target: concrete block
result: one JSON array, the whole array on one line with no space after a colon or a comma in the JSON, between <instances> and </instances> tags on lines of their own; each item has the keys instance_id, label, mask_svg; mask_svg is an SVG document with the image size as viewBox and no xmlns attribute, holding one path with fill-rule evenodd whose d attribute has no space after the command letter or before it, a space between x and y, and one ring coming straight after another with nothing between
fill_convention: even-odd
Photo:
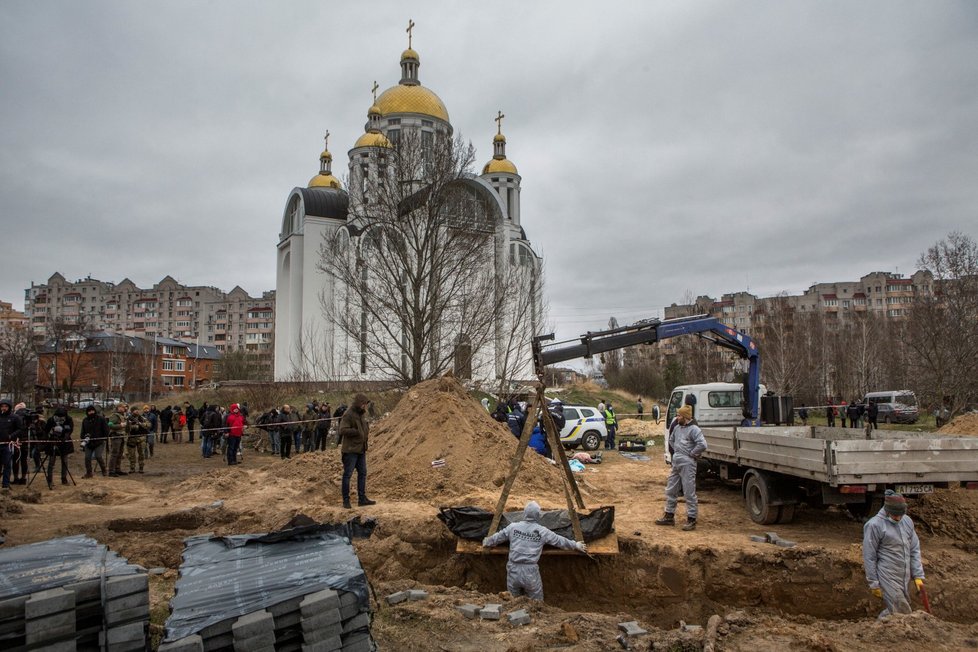
<instances>
[{"instance_id":1,"label":"concrete block","mask_svg":"<svg viewBox=\"0 0 978 652\"><path fill-rule=\"evenodd\" d=\"M751 535L750 537L750 541L760 543L767 543L768 541L767 537L765 536L755 535Z\"/></svg>"},{"instance_id":2,"label":"concrete block","mask_svg":"<svg viewBox=\"0 0 978 652\"><path fill-rule=\"evenodd\" d=\"M408 590L409 599L412 601L418 601L426 599L428 597L428 593L423 590Z\"/></svg>"},{"instance_id":3,"label":"concrete block","mask_svg":"<svg viewBox=\"0 0 978 652\"><path fill-rule=\"evenodd\" d=\"M247 639L244 641L235 640L234 645L234 652L275 652L275 648L274 644L260 643L251 643L251 639Z\"/></svg>"},{"instance_id":4,"label":"concrete block","mask_svg":"<svg viewBox=\"0 0 978 652\"><path fill-rule=\"evenodd\" d=\"M641 628L636 621L629 621L627 622L619 623L618 627L621 632L627 636L631 637L644 635L648 633L645 629Z\"/></svg>"},{"instance_id":5,"label":"concrete block","mask_svg":"<svg viewBox=\"0 0 978 652\"><path fill-rule=\"evenodd\" d=\"M244 638L233 638L235 649L245 649L243 648L253 649L267 647L274 647L276 642L275 630L269 630L252 636Z\"/></svg>"},{"instance_id":6,"label":"concrete block","mask_svg":"<svg viewBox=\"0 0 978 652\"><path fill-rule=\"evenodd\" d=\"M342 649L342 639L338 636L333 638L323 640L316 643L302 645L302 652L335 652Z\"/></svg>"},{"instance_id":7,"label":"concrete block","mask_svg":"<svg viewBox=\"0 0 978 652\"><path fill-rule=\"evenodd\" d=\"M25 621L26 644L30 647L49 641L55 642L61 639L74 638L76 621L74 611L67 611L31 620Z\"/></svg>"},{"instance_id":8,"label":"concrete block","mask_svg":"<svg viewBox=\"0 0 978 652\"><path fill-rule=\"evenodd\" d=\"M106 601L106 611L128 609L145 606L148 608L149 604L149 592L142 592L115 597Z\"/></svg>"},{"instance_id":9,"label":"concrete block","mask_svg":"<svg viewBox=\"0 0 978 652\"><path fill-rule=\"evenodd\" d=\"M409 593L406 591L400 591L386 596L386 600L389 605L394 605L409 600Z\"/></svg>"},{"instance_id":10,"label":"concrete block","mask_svg":"<svg viewBox=\"0 0 978 652\"><path fill-rule=\"evenodd\" d=\"M501 616L501 609L502 605L497 603L490 603L487 604L479 610L479 617L483 620L500 620Z\"/></svg>"},{"instance_id":11,"label":"concrete block","mask_svg":"<svg viewBox=\"0 0 978 652\"><path fill-rule=\"evenodd\" d=\"M144 574L134 574L108 578L105 584L105 592L107 600L120 596L148 591L148 576Z\"/></svg>"},{"instance_id":12,"label":"concrete block","mask_svg":"<svg viewBox=\"0 0 978 652\"><path fill-rule=\"evenodd\" d=\"M470 619L474 619L478 617L480 612L480 608L476 605L472 604L464 604L457 607L456 608L465 618Z\"/></svg>"},{"instance_id":13,"label":"concrete block","mask_svg":"<svg viewBox=\"0 0 978 652\"><path fill-rule=\"evenodd\" d=\"M4 620L14 618L20 619L24 617L26 601L29 599L29 596L19 596L0 601L0 619Z\"/></svg>"},{"instance_id":14,"label":"concrete block","mask_svg":"<svg viewBox=\"0 0 978 652\"><path fill-rule=\"evenodd\" d=\"M42 644L32 648L32 652L76 652L77 648L77 644L75 639L74 639L57 642Z\"/></svg>"},{"instance_id":15,"label":"concrete block","mask_svg":"<svg viewBox=\"0 0 978 652\"><path fill-rule=\"evenodd\" d=\"M330 626L341 622L340 613L338 609L333 609L313 616L307 617L301 619L303 631L308 630L312 630Z\"/></svg>"},{"instance_id":16,"label":"concrete block","mask_svg":"<svg viewBox=\"0 0 978 652\"><path fill-rule=\"evenodd\" d=\"M265 610L261 610L244 615L239 617L232 626L232 633L235 641L248 639L268 631L274 632L274 619L271 613Z\"/></svg>"},{"instance_id":17,"label":"concrete block","mask_svg":"<svg viewBox=\"0 0 978 652\"><path fill-rule=\"evenodd\" d=\"M365 627L369 627L370 623L370 618L369 613L362 612L354 617L342 623L342 633L348 633Z\"/></svg>"},{"instance_id":18,"label":"concrete block","mask_svg":"<svg viewBox=\"0 0 978 652\"><path fill-rule=\"evenodd\" d=\"M796 542L791 541L782 539L778 539L775 543L777 546L785 548L792 548L796 546Z\"/></svg>"},{"instance_id":19,"label":"concrete block","mask_svg":"<svg viewBox=\"0 0 978 652\"><path fill-rule=\"evenodd\" d=\"M341 606L340 611L342 621L353 617L359 613L360 613L360 608L358 603L354 602L354 603L347 605Z\"/></svg>"},{"instance_id":20,"label":"concrete block","mask_svg":"<svg viewBox=\"0 0 978 652\"><path fill-rule=\"evenodd\" d=\"M524 609L522 609L509 613L508 616L509 623L515 626L520 626L529 624L531 620L529 613Z\"/></svg>"},{"instance_id":21,"label":"concrete block","mask_svg":"<svg viewBox=\"0 0 978 652\"><path fill-rule=\"evenodd\" d=\"M205 650L225 649L226 648L233 647L234 640L231 633L229 632L224 634L220 634L204 639L204 644Z\"/></svg>"},{"instance_id":22,"label":"concrete block","mask_svg":"<svg viewBox=\"0 0 978 652\"><path fill-rule=\"evenodd\" d=\"M136 621L144 621L148 622L150 618L149 609L149 604L129 609L107 610L106 617L106 622L109 627L113 627Z\"/></svg>"},{"instance_id":23,"label":"concrete block","mask_svg":"<svg viewBox=\"0 0 978 652\"><path fill-rule=\"evenodd\" d=\"M266 608L266 609L274 618L288 613L299 611L299 607L303 600L303 596L298 597L283 601Z\"/></svg>"},{"instance_id":24,"label":"concrete block","mask_svg":"<svg viewBox=\"0 0 978 652\"><path fill-rule=\"evenodd\" d=\"M351 643L343 643L342 652L373 652L376 648L369 638L367 638Z\"/></svg>"},{"instance_id":25,"label":"concrete block","mask_svg":"<svg viewBox=\"0 0 978 652\"><path fill-rule=\"evenodd\" d=\"M290 613L275 617L274 620L276 630L289 629L301 629L302 615L297 611L295 611Z\"/></svg>"},{"instance_id":26,"label":"concrete block","mask_svg":"<svg viewBox=\"0 0 978 652\"><path fill-rule=\"evenodd\" d=\"M303 630L302 638L304 643L317 643L329 639L342 636L342 627L338 622L337 624L316 629L307 630Z\"/></svg>"},{"instance_id":27,"label":"concrete block","mask_svg":"<svg viewBox=\"0 0 978 652\"><path fill-rule=\"evenodd\" d=\"M107 645L111 649L115 650L117 646L122 646L127 643L140 642L145 646L147 623L133 623L125 626L108 628L105 633Z\"/></svg>"},{"instance_id":28,"label":"concrete block","mask_svg":"<svg viewBox=\"0 0 978 652\"><path fill-rule=\"evenodd\" d=\"M203 639L198 635L193 635L168 643L164 643L158 648L158 652L204 652Z\"/></svg>"},{"instance_id":29,"label":"concrete block","mask_svg":"<svg viewBox=\"0 0 978 652\"><path fill-rule=\"evenodd\" d=\"M307 617L316 615L322 612L340 608L340 600L339 595L335 590L327 589L318 592L306 595L300 603L299 609L303 617Z\"/></svg>"},{"instance_id":30,"label":"concrete block","mask_svg":"<svg viewBox=\"0 0 978 652\"><path fill-rule=\"evenodd\" d=\"M776 543L780 537L774 532L765 532L766 540L770 543Z\"/></svg>"},{"instance_id":31,"label":"concrete block","mask_svg":"<svg viewBox=\"0 0 978 652\"><path fill-rule=\"evenodd\" d=\"M237 620L232 618L215 623L206 627L197 633L206 641L210 638L219 635L231 633L233 624Z\"/></svg>"},{"instance_id":32,"label":"concrete block","mask_svg":"<svg viewBox=\"0 0 978 652\"><path fill-rule=\"evenodd\" d=\"M62 588L55 588L31 594L25 604L25 619L29 621L39 618L63 612L74 611L75 607L75 594Z\"/></svg>"},{"instance_id":33,"label":"concrete block","mask_svg":"<svg viewBox=\"0 0 978 652\"><path fill-rule=\"evenodd\" d=\"M352 604L356 604L360 601L356 593L347 591L340 591L339 593L340 603L341 607L346 606Z\"/></svg>"}]
</instances>

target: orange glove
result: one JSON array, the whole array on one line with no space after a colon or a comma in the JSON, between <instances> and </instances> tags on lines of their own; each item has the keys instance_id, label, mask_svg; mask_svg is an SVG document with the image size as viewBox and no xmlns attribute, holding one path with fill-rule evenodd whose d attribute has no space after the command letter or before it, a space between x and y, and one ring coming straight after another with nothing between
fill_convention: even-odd
<instances>
[{"instance_id":1,"label":"orange glove","mask_svg":"<svg viewBox=\"0 0 978 652\"><path fill-rule=\"evenodd\" d=\"M922 578L915 578L914 581L918 591L919 592L923 589L924 581Z\"/></svg>"},{"instance_id":2,"label":"orange glove","mask_svg":"<svg viewBox=\"0 0 978 652\"><path fill-rule=\"evenodd\" d=\"M877 598L882 599L883 597L882 590L879 588L874 588L876 589L871 589L871 593Z\"/></svg>"}]
</instances>

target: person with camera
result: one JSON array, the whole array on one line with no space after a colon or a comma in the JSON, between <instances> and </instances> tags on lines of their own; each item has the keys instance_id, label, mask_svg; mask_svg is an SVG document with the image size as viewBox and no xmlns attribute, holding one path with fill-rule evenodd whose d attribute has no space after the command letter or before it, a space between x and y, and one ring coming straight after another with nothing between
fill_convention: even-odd
<instances>
[{"instance_id":1,"label":"person with camera","mask_svg":"<svg viewBox=\"0 0 978 652\"><path fill-rule=\"evenodd\" d=\"M109 436L109 429L105 418L99 414L94 406L90 405L86 410L86 417L82 420L81 433L81 445L84 450L85 456L84 460L86 472L83 478L88 479L93 478L93 460L101 470L102 477L107 475L106 466L104 459L105 444Z\"/></svg>"},{"instance_id":2,"label":"person with camera","mask_svg":"<svg viewBox=\"0 0 978 652\"><path fill-rule=\"evenodd\" d=\"M73 420L64 407L60 406L55 409L54 413L47 421L45 425L46 438L48 442L45 451L47 458L46 478L49 489L53 489L53 470L56 458L60 458L61 466L61 484L68 485L68 455L74 452L74 446L71 437L74 425Z\"/></svg>"},{"instance_id":3,"label":"person with camera","mask_svg":"<svg viewBox=\"0 0 978 652\"><path fill-rule=\"evenodd\" d=\"M116 406L116 410L107 419L107 426L110 433L109 438L109 477L129 475L120 469L128 431L127 405L121 402Z\"/></svg>"},{"instance_id":4,"label":"person with camera","mask_svg":"<svg viewBox=\"0 0 978 652\"><path fill-rule=\"evenodd\" d=\"M126 447L129 464L129 474L137 473L137 460L138 462L138 473L144 473L146 437L150 430L150 423L138 406L132 406L128 419L128 430L126 440Z\"/></svg>"},{"instance_id":5,"label":"person with camera","mask_svg":"<svg viewBox=\"0 0 978 652\"><path fill-rule=\"evenodd\" d=\"M7 400L0 400L0 467L2 467L2 489L10 490L11 472L16 452L19 448L23 430L23 425L20 419L12 410L12 403Z\"/></svg>"},{"instance_id":6,"label":"person with camera","mask_svg":"<svg viewBox=\"0 0 978 652\"><path fill-rule=\"evenodd\" d=\"M33 457L35 470L40 469L40 453L37 441L43 438L41 434L44 424L38 411L28 409L25 403L21 402L14 406L14 414L20 419L23 429L20 448L13 463L14 484L26 485L28 481L29 467L29 459Z\"/></svg>"}]
</instances>

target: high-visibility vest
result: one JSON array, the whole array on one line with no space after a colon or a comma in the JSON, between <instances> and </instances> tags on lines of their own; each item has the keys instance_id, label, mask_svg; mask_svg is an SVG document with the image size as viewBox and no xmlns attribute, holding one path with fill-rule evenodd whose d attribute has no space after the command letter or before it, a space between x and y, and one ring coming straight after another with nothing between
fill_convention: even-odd
<instances>
[{"instance_id":1,"label":"high-visibility vest","mask_svg":"<svg viewBox=\"0 0 978 652\"><path fill-rule=\"evenodd\" d=\"M616 422L616 418L613 411L606 409L605 412L605 419L606 425L614 425Z\"/></svg>"}]
</instances>

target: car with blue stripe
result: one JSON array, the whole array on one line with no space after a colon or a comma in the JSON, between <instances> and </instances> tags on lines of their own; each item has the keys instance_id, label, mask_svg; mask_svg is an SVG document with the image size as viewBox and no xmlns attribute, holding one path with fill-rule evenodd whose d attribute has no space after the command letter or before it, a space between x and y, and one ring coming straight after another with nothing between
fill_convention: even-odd
<instances>
[{"instance_id":1,"label":"car with blue stripe","mask_svg":"<svg viewBox=\"0 0 978 652\"><path fill-rule=\"evenodd\" d=\"M589 451L598 449L607 437L607 431L604 416L600 414L596 407L571 405L564 405L563 410L565 424L560 433L560 441L565 448L575 449L579 447Z\"/></svg>"}]
</instances>

